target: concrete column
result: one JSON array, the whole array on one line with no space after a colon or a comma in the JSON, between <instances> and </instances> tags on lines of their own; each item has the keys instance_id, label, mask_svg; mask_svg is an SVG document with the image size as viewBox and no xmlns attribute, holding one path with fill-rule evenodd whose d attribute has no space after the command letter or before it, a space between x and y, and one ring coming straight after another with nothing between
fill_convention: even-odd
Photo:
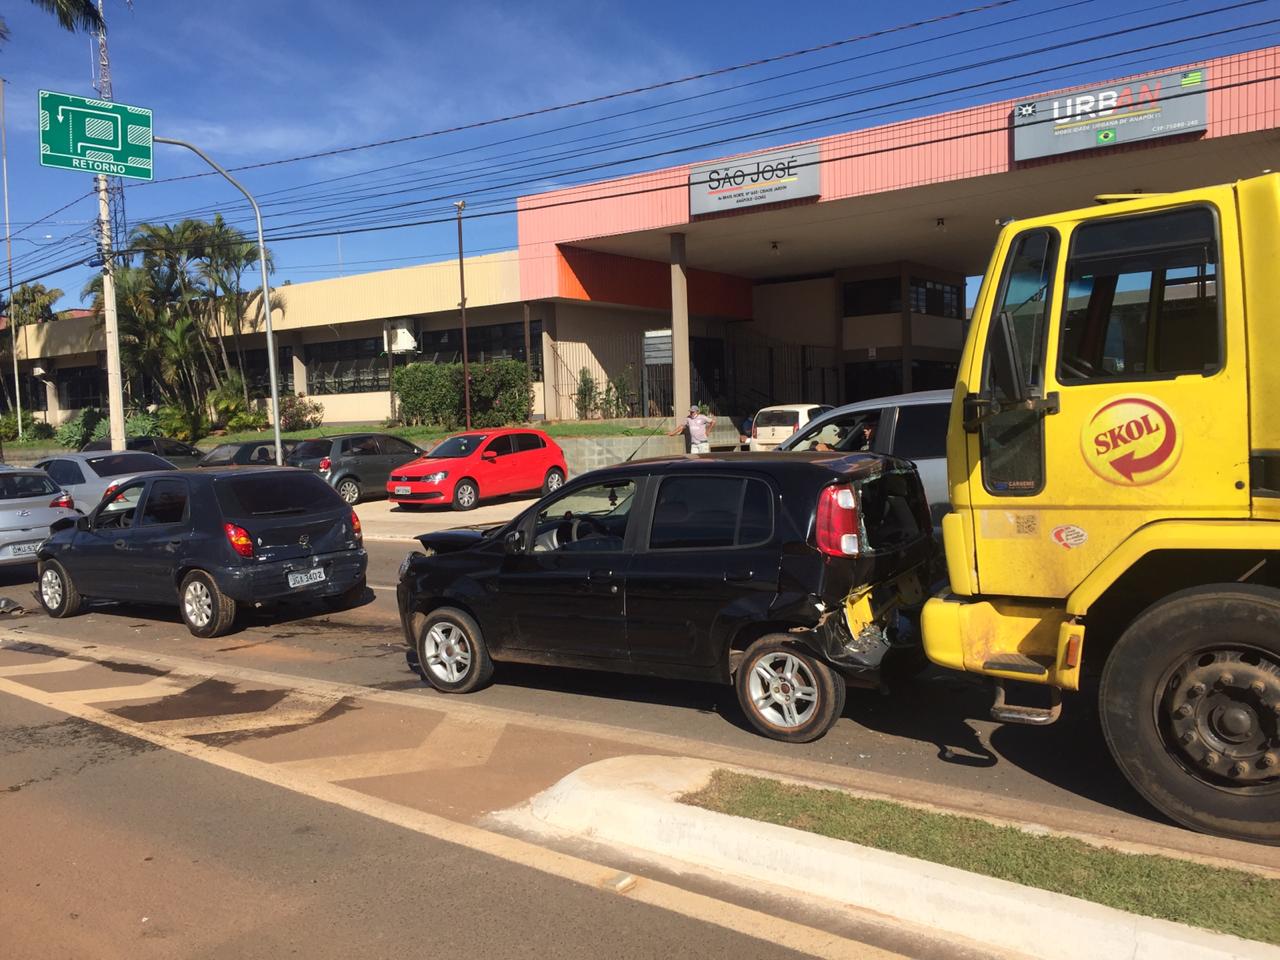
<instances>
[{"instance_id":1,"label":"concrete column","mask_svg":"<svg viewBox=\"0 0 1280 960\"><path fill-rule=\"evenodd\" d=\"M902 356L901 362L902 368L902 392L907 393L912 392L912 361L913 357L912 344L912 315L910 297L910 268L903 263L900 267L900 287L902 302L902 319L901 346Z\"/></svg>"},{"instance_id":2,"label":"concrete column","mask_svg":"<svg viewBox=\"0 0 1280 960\"><path fill-rule=\"evenodd\" d=\"M691 404L691 379L686 251L686 236L682 233L672 233L670 237L671 287L672 311L671 315L673 392L674 416L678 419L686 414Z\"/></svg>"},{"instance_id":3,"label":"concrete column","mask_svg":"<svg viewBox=\"0 0 1280 960\"><path fill-rule=\"evenodd\" d=\"M308 388L306 367L304 355L304 346L299 342L294 342L291 360L294 386L292 392L306 394ZM300 341L300 337L295 339Z\"/></svg>"}]
</instances>

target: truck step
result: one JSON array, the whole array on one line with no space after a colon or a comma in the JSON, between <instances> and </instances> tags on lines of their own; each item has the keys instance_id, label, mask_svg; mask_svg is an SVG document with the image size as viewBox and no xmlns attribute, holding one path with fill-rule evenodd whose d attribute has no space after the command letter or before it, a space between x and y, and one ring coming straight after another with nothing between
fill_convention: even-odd
<instances>
[{"instance_id":1,"label":"truck step","mask_svg":"<svg viewBox=\"0 0 1280 960\"><path fill-rule=\"evenodd\" d=\"M1023 674L1039 677L1047 676L1049 669L1049 665L1025 655L1016 653L1007 653L994 656L983 663L983 669Z\"/></svg>"},{"instance_id":2,"label":"truck step","mask_svg":"<svg viewBox=\"0 0 1280 960\"><path fill-rule=\"evenodd\" d=\"M1001 680L995 680L995 696L990 715L997 722L1039 726L1049 725L1055 722L1061 714L1061 691L1053 686L1049 688L1051 702L1048 707L1041 707L1007 704L1005 688Z\"/></svg>"}]
</instances>

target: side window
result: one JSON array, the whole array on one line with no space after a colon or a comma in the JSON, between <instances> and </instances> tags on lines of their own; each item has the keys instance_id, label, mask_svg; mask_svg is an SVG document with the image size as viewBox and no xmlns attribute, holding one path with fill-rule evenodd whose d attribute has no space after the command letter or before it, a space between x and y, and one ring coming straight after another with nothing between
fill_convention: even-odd
<instances>
[{"instance_id":1,"label":"side window","mask_svg":"<svg viewBox=\"0 0 1280 960\"><path fill-rule=\"evenodd\" d=\"M165 479L154 481L146 499L140 524L145 525L174 524L180 523L186 518L188 498L188 488L186 483L180 480Z\"/></svg>"},{"instance_id":2,"label":"side window","mask_svg":"<svg viewBox=\"0 0 1280 960\"><path fill-rule=\"evenodd\" d=\"M484 453L494 453L499 457L505 456L514 452L513 435L507 434L493 438L485 448Z\"/></svg>"},{"instance_id":3,"label":"side window","mask_svg":"<svg viewBox=\"0 0 1280 960\"><path fill-rule=\"evenodd\" d=\"M809 450L843 452L869 451L874 449L875 439L882 413L880 408L833 417L822 424L804 428L790 449L802 451Z\"/></svg>"},{"instance_id":4,"label":"side window","mask_svg":"<svg viewBox=\"0 0 1280 960\"><path fill-rule=\"evenodd\" d=\"M399 438L391 436L384 436L379 439L383 454L391 456L403 456L407 457L415 454L415 448L410 444Z\"/></svg>"},{"instance_id":5,"label":"side window","mask_svg":"<svg viewBox=\"0 0 1280 960\"><path fill-rule=\"evenodd\" d=\"M613 479L604 482L574 489L543 507L534 518L533 551L618 552L623 550L637 487L633 479Z\"/></svg>"},{"instance_id":6,"label":"side window","mask_svg":"<svg viewBox=\"0 0 1280 960\"><path fill-rule=\"evenodd\" d=\"M990 319L983 366L982 395L996 402L1012 401L1012 377L1020 378L1025 392L1038 393L1043 389L1046 332L1058 246L1057 233L1046 230L1033 230L1016 237L1007 258L997 306ZM985 488L996 495L1023 496L1036 494L1044 483L1043 420L1041 412L1017 408L1005 410L986 421L979 430Z\"/></svg>"},{"instance_id":7,"label":"side window","mask_svg":"<svg viewBox=\"0 0 1280 960\"><path fill-rule=\"evenodd\" d=\"M517 452L530 451L544 448L545 444L541 437L535 434L529 433L515 434L516 446Z\"/></svg>"},{"instance_id":8,"label":"side window","mask_svg":"<svg viewBox=\"0 0 1280 960\"><path fill-rule=\"evenodd\" d=\"M126 528L133 526L135 514L145 483L137 482L122 487L114 492L109 499L104 499L96 515L94 526L101 529Z\"/></svg>"},{"instance_id":9,"label":"side window","mask_svg":"<svg viewBox=\"0 0 1280 960\"><path fill-rule=\"evenodd\" d=\"M72 461L62 460L52 460L44 468L54 482L63 487L74 485L83 484L85 480L83 473L78 464Z\"/></svg>"},{"instance_id":10,"label":"side window","mask_svg":"<svg viewBox=\"0 0 1280 960\"><path fill-rule=\"evenodd\" d=\"M949 404L919 404L899 407L894 437L893 454L907 460L916 460L946 457L946 439L950 410Z\"/></svg>"},{"instance_id":11,"label":"side window","mask_svg":"<svg viewBox=\"0 0 1280 960\"><path fill-rule=\"evenodd\" d=\"M1215 217L1209 208L1196 207L1144 216L1093 222L1078 227L1073 237L1067 271L1067 283L1057 375L1063 384L1133 380L1189 374L1209 374L1221 367L1223 355L1217 291L1218 249Z\"/></svg>"},{"instance_id":12,"label":"side window","mask_svg":"<svg viewBox=\"0 0 1280 960\"><path fill-rule=\"evenodd\" d=\"M377 439L372 436L351 438L343 443L348 455L362 457L379 455Z\"/></svg>"},{"instance_id":13,"label":"side window","mask_svg":"<svg viewBox=\"0 0 1280 960\"><path fill-rule=\"evenodd\" d=\"M770 488L762 481L733 477L702 476L698 477L668 477L663 480L659 489L649 536L649 548L653 550L730 548L763 542L772 536L772 498Z\"/></svg>"}]
</instances>

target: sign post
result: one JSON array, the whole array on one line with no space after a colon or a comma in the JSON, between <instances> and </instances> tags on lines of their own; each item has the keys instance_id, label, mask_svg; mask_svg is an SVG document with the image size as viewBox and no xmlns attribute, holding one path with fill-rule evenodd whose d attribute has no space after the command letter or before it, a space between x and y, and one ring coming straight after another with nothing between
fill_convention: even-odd
<instances>
[{"instance_id":1,"label":"sign post","mask_svg":"<svg viewBox=\"0 0 1280 960\"><path fill-rule=\"evenodd\" d=\"M39 99L40 164L45 166L97 174L96 186L99 197L100 244L103 263L103 305L107 363L109 423L112 449L123 450L126 446L118 330L107 184L107 175L152 180L152 111L110 101L40 90Z\"/></svg>"}]
</instances>

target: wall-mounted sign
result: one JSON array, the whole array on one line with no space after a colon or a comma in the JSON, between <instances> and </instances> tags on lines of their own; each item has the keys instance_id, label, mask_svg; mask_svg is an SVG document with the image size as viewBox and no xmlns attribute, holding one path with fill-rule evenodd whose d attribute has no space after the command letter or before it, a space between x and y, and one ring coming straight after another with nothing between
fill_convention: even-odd
<instances>
[{"instance_id":1,"label":"wall-mounted sign","mask_svg":"<svg viewBox=\"0 0 1280 960\"><path fill-rule=\"evenodd\" d=\"M644 332L644 361L646 365L653 365L668 364L672 362L672 332L669 328L660 330L649 330Z\"/></svg>"},{"instance_id":2,"label":"wall-mounted sign","mask_svg":"<svg viewBox=\"0 0 1280 960\"><path fill-rule=\"evenodd\" d=\"M1201 131L1207 129L1207 98L1208 72L1201 67L1194 70L1155 75L1119 84L1079 91L1015 105L1013 113L1014 160L1018 161Z\"/></svg>"},{"instance_id":3,"label":"wall-mounted sign","mask_svg":"<svg viewBox=\"0 0 1280 960\"><path fill-rule=\"evenodd\" d=\"M816 196L820 195L819 154L817 145L809 144L794 149L774 150L728 161L698 165L691 168L689 178L690 215L694 216Z\"/></svg>"}]
</instances>

